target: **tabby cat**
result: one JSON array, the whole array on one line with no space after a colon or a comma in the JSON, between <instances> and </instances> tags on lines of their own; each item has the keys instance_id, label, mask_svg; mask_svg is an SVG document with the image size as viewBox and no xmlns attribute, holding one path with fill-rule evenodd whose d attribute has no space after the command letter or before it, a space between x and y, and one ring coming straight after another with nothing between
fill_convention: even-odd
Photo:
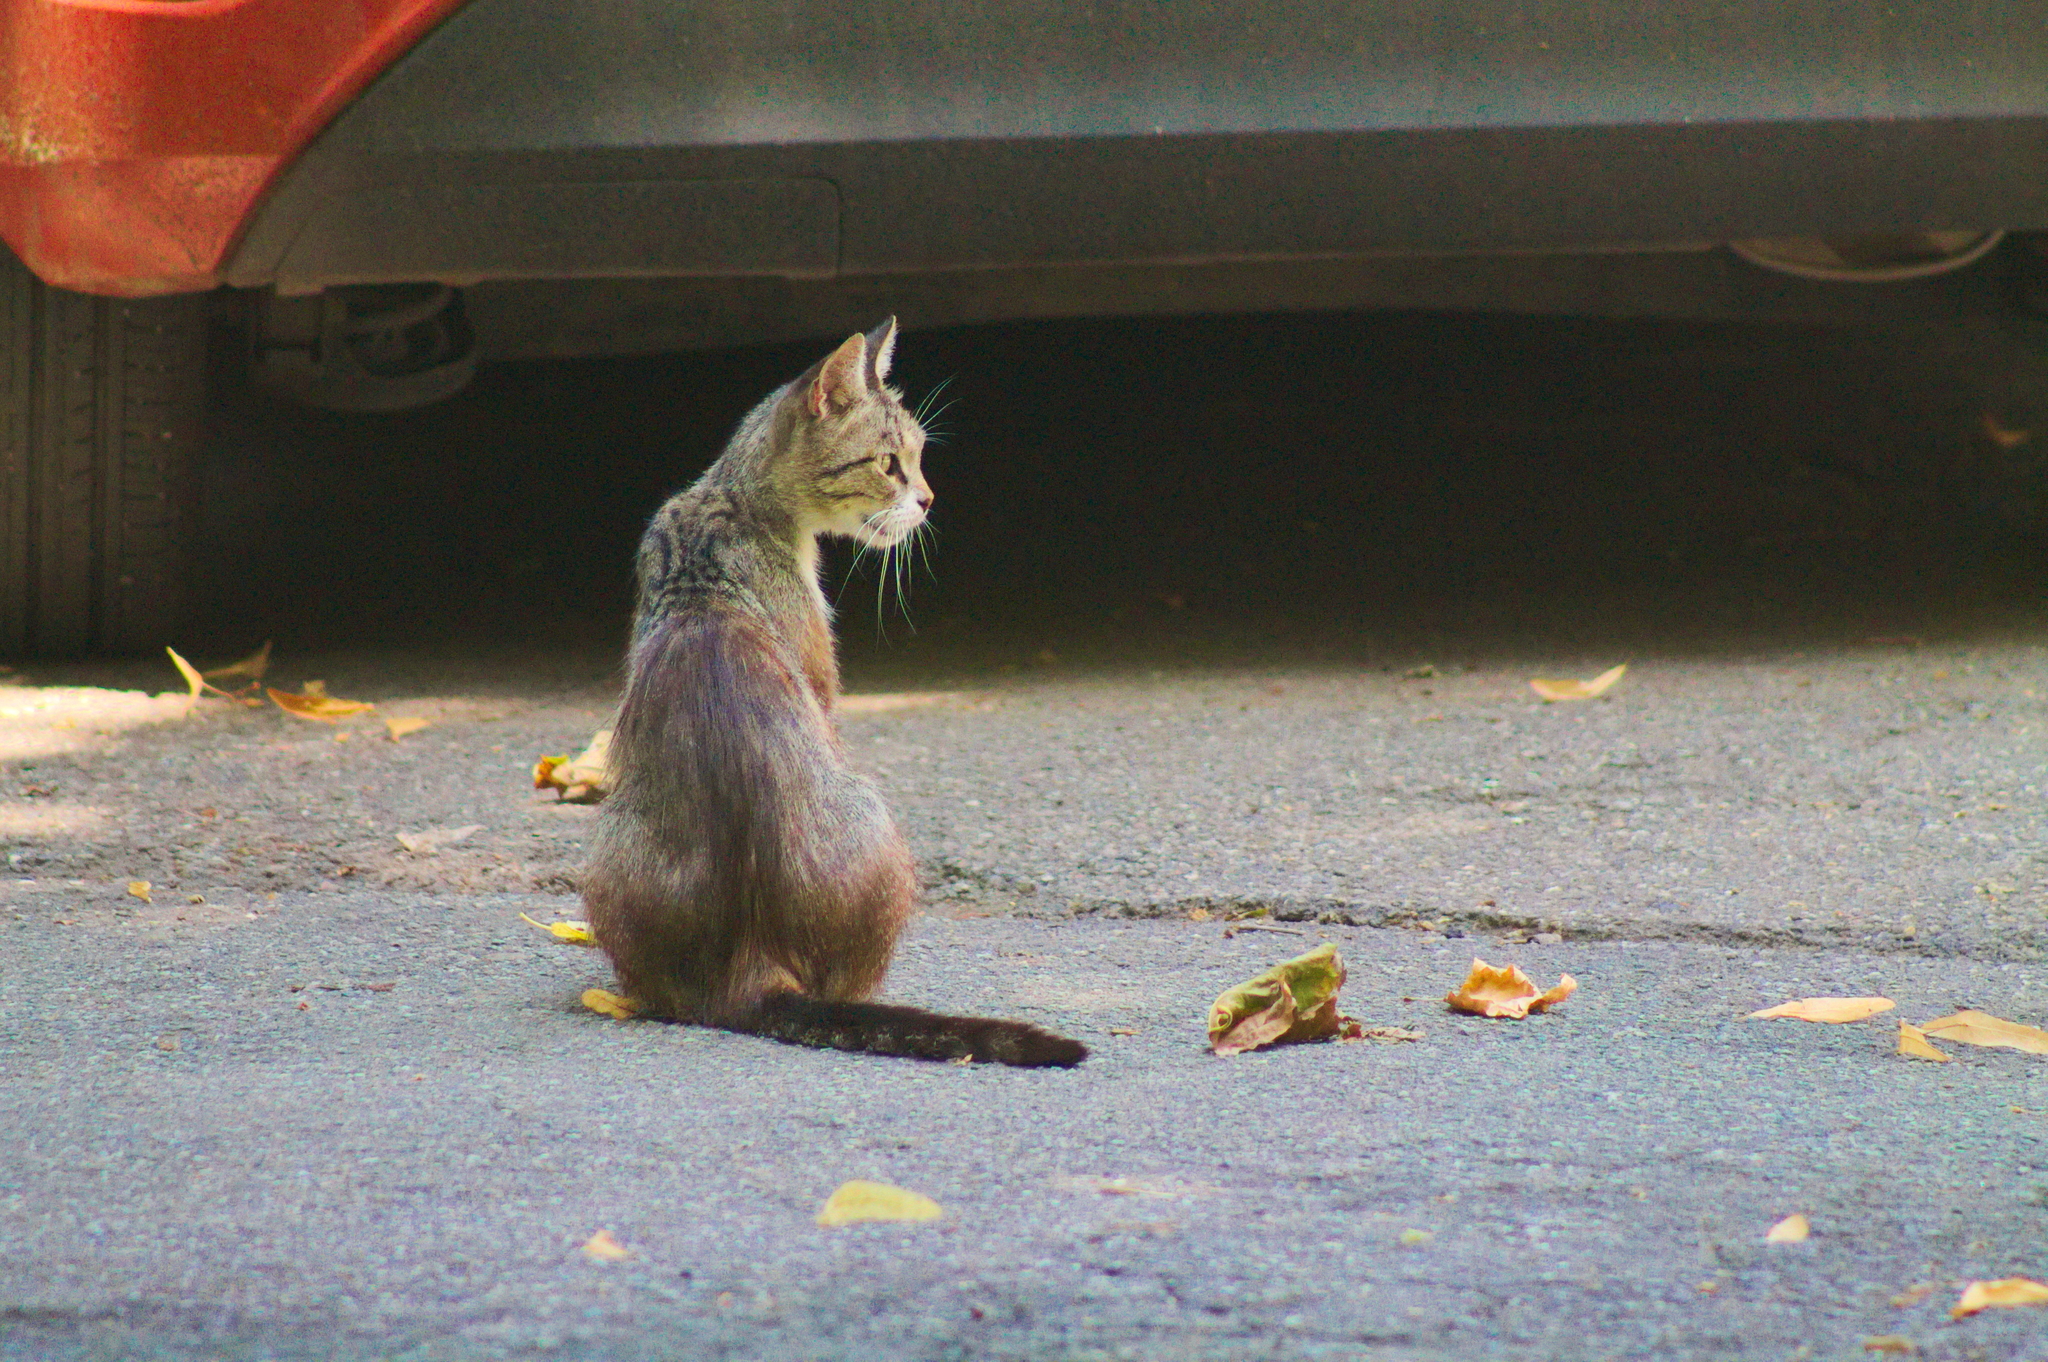
<instances>
[{"instance_id":1,"label":"tabby cat","mask_svg":"<svg viewBox=\"0 0 2048 1362\"><path fill-rule=\"evenodd\" d=\"M828 606L818 583L819 536L837 534L884 550L900 544L922 524L934 496L920 472L925 432L886 382L896 335L893 317L868 336L856 335L754 409L704 476L657 511L640 545L638 602L625 692L609 754L615 788L601 808L583 894L592 928L628 992L648 1014L815 1046L935 1059L1070 1066L1087 1056L1083 1044L1019 1021L958 1017L865 1001L879 987L918 890L914 860L877 789L851 767L832 715L840 687Z\"/></svg>"}]
</instances>

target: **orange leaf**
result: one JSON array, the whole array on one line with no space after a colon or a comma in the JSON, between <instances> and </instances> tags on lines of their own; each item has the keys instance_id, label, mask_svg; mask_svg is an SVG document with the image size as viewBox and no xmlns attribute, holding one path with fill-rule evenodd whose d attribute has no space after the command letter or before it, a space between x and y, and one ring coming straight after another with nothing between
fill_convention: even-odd
<instances>
[{"instance_id":1,"label":"orange leaf","mask_svg":"<svg viewBox=\"0 0 2048 1362\"><path fill-rule=\"evenodd\" d=\"M390 740L395 742L407 735L430 726L432 720L418 716L405 716L401 717L386 718L385 722Z\"/></svg>"},{"instance_id":2,"label":"orange leaf","mask_svg":"<svg viewBox=\"0 0 2048 1362\"><path fill-rule=\"evenodd\" d=\"M1562 1002L1577 989L1573 976L1562 975L1559 983L1547 991L1540 991L1518 966L1492 967L1475 958L1468 976L1461 985L1446 996L1446 1002L1455 1011L1493 1018L1522 1019L1532 1012L1542 1012Z\"/></svg>"},{"instance_id":3,"label":"orange leaf","mask_svg":"<svg viewBox=\"0 0 2048 1362\"><path fill-rule=\"evenodd\" d=\"M1924 1023L1920 1029L1931 1038L1980 1046L2011 1048L2034 1054L2048 1054L2048 1033L2033 1027L2011 1022L1980 1011L1964 1010L1949 1016Z\"/></svg>"},{"instance_id":4,"label":"orange leaf","mask_svg":"<svg viewBox=\"0 0 2048 1362\"><path fill-rule=\"evenodd\" d=\"M2034 1280L2016 1277L1991 1281L1974 1281L1968 1284L1958 1302L1949 1312L1952 1318L1962 1318L1989 1308L2015 1308L2048 1303L2048 1285Z\"/></svg>"},{"instance_id":5,"label":"orange leaf","mask_svg":"<svg viewBox=\"0 0 2048 1362\"><path fill-rule=\"evenodd\" d=\"M1782 1018L1825 1023L1846 1023L1859 1021L1897 1006L1893 1000L1881 997L1830 997L1825 996L1795 1000L1748 1014L1750 1019L1777 1019Z\"/></svg>"},{"instance_id":6,"label":"orange leaf","mask_svg":"<svg viewBox=\"0 0 2048 1362\"><path fill-rule=\"evenodd\" d=\"M1862 1346L1865 1351L1890 1355L1911 1355L1917 1352L1917 1346L1911 1340L1899 1335L1867 1336L1863 1341Z\"/></svg>"},{"instance_id":7,"label":"orange leaf","mask_svg":"<svg viewBox=\"0 0 2048 1362\"><path fill-rule=\"evenodd\" d=\"M1771 1227L1764 1238L1767 1243L1797 1243L1806 1241L1810 1237L1811 1227L1808 1218L1802 1214L1796 1213L1781 1220Z\"/></svg>"},{"instance_id":8,"label":"orange leaf","mask_svg":"<svg viewBox=\"0 0 2048 1362\"><path fill-rule=\"evenodd\" d=\"M1942 1052L1928 1042L1924 1030L1902 1022L1899 1026L1897 1053L1903 1056L1937 1062L1950 1062L1952 1057Z\"/></svg>"},{"instance_id":9,"label":"orange leaf","mask_svg":"<svg viewBox=\"0 0 2048 1362\"><path fill-rule=\"evenodd\" d=\"M607 1230L601 1229L582 1245L582 1252L593 1261L609 1262L624 1260L631 1253Z\"/></svg>"},{"instance_id":10,"label":"orange leaf","mask_svg":"<svg viewBox=\"0 0 2048 1362\"><path fill-rule=\"evenodd\" d=\"M580 996L581 1003L590 1010L618 1020L630 1020L638 1013L638 1005L633 999L598 989L592 988L584 991Z\"/></svg>"},{"instance_id":11,"label":"orange leaf","mask_svg":"<svg viewBox=\"0 0 2048 1362\"><path fill-rule=\"evenodd\" d=\"M221 667L208 670L200 674L208 679L247 676L254 680L260 680L268 670L272 643L267 641L258 650L243 658Z\"/></svg>"},{"instance_id":12,"label":"orange leaf","mask_svg":"<svg viewBox=\"0 0 2048 1362\"><path fill-rule=\"evenodd\" d=\"M338 722L341 718L375 709L373 704L330 697L308 685L305 694L295 694L265 687L266 694L281 708L297 717L327 723Z\"/></svg>"},{"instance_id":13,"label":"orange leaf","mask_svg":"<svg viewBox=\"0 0 2048 1362\"><path fill-rule=\"evenodd\" d=\"M1621 679L1627 670L1626 663L1609 669L1590 681L1583 682L1575 680L1532 679L1529 684L1538 696L1546 702L1588 700L1602 695Z\"/></svg>"}]
</instances>

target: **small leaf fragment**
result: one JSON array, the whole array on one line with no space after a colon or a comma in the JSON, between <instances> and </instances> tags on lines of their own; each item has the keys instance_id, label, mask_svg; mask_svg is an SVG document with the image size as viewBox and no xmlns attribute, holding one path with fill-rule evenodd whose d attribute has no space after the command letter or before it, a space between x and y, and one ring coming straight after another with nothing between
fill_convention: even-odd
<instances>
[{"instance_id":1,"label":"small leaf fragment","mask_svg":"<svg viewBox=\"0 0 2048 1362\"><path fill-rule=\"evenodd\" d=\"M129 895L146 903L153 902L151 895L152 887L151 882L144 880L132 880L127 883L126 891Z\"/></svg>"},{"instance_id":2,"label":"small leaf fragment","mask_svg":"<svg viewBox=\"0 0 2048 1362\"><path fill-rule=\"evenodd\" d=\"M1529 683L1536 694L1547 703L1565 701L1591 700L1605 693L1622 678L1628 668L1625 663L1609 669L1590 681L1564 680L1533 678Z\"/></svg>"},{"instance_id":3,"label":"small leaf fragment","mask_svg":"<svg viewBox=\"0 0 2048 1362\"><path fill-rule=\"evenodd\" d=\"M1209 1011L1207 1031L1212 1051L1219 1056L1235 1055L1264 1045L1330 1039L1341 1035L1350 1021L1337 1011L1337 996L1348 975L1334 943L1325 943L1302 955L1284 962L1219 995Z\"/></svg>"},{"instance_id":4,"label":"small leaf fragment","mask_svg":"<svg viewBox=\"0 0 2048 1362\"><path fill-rule=\"evenodd\" d=\"M2012 1308L2048 1304L2048 1284L2025 1278L2016 1277L1989 1281L1972 1281L1967 1285L1958 1302L1949 1312L1951 1318L1963 1318L1989 1308Z\"/></svg>"},{"instance_id":5,"label":"small leaf fragment","mask_svg":"<svg viewBox=\"0 0 2048 1362\"><path fill-rule=\"evenodd\" d=\"M232 663L200 673L207 679L213 679L246 676L254 680L260 680L268 670L272 645L271 641L267 641L254 652Z\"/></svg>"},{"instance_id":6,"label":"small leaf fragment","mask_svg":"<svg viewBox=\"0 0 2048 1362\"><path fill-rule=\"evenodd\" d=\"M417 716L405 716L384 719L390 741L395 742L407 735L418 731L431 725L432 720Z\"/></svg>"},{"instance_id":7,"label":"small leaf fragment","mask_svg":"<svg viewBox=\"0 0 2048 1362\"><path fill-rule=\"evenodd\" d=\"M570 944L596 946L596 940L587 923L581 921L563 920L547 923L540 922L522 912L518 915L524 921L549 933L557 939Z\"/></svg>"},{"instance_id":8,"label":"small leaf fragment","mask_svg":"<svg viewBox=\"0 0 2048 1362\"><path fill-rule=\"evenodd\" d=\"M188 717L200 698L202 689L215 689L207 685L202 675L182 656L173 649L167 646L165 650L187 684L190 692L186 713Z\"/></svg>"},{"instance_id":9,"label":"small leaf fragment","mask_svg":"<svg viewBox=\"0 0 2048 1362\"><path fill-rule=\"evenodd\" d=\"M2010 1048L2033 1054L2048 1054L2048 1031L2008 1021L1980 1011L1966 1009L1946 1017L1923 1023L1919 1029L1930 1038L1985 1047Z\"/></svg>"},{"instance_id":10,"label":"small leaf fragment","mask_svg":"<svg viewBox=\"0 0 2048 1362\"><path fill-rule=\"evenodd\" d=\"M334 723L345 717L373 710L374 704L336 698L326 695L322 683L307 682L302 693L295 694L266 687L265 692L274 703L296 717L321 722Z\"/></svg>"},{"instance_id":11,"label":"small leaf fragment","mask_svg":"<svg viewBox=\"0 0 2048 1362\"><path fill-rule=\"evenodd\" d=\"M1897 1052L1901 1056L1937 1062L1951 1062L1952 1058L1929 1043L1923 1030L1902 1022L1899 1025Z\"/></svg>"},{"instance_id":12,"label":"small leaf fragment","mask_svg":"<svg viewBox=\"0 0 2048 1362\"><path fill-rule=\"evenodd\" d=\"M534 766L534 788L539 789L555 788L562 803L597 803L610 793L611 785L607 757L612 734L610 730L599 730L584 751L574 756L542 756Z\"/></svg>"},{"instance_id":13,"label":"small leaf fragment","mask_svg":"<svg viewBox=\"0 0 2048 1362\"><path fill-rule=\"evenodd\" d=\"M1910 1340L1900 1335L1865 1336L1861 1347L1867 1352L1891 1355L1911 1355L1917 1352L1917 1345Z\"/></svg>"},{"instance_id":14,"label":"small leaf fragment","mask_svg":"<svg viewBox=\"0 0 2048 1362\"><path fill-rule=\"evenodd\" d=\"M581 1005L594 1012L619 1020L631 1020L638 1012L638 1006L632 999L600 989L591 988L584 991L580 996Z\"/></svg>"},{"instance_id":15,"label":"small leaf fragment","mask_svg":"<svg viewBox=\"0 0 2048 1362\"><path fill-rule=\"evenodd\" d=\"M1521 1019L1533 1012L1542 1012L1565 1001L1577 988L1576 980L1569 974L1561 975L1559 984L1541 992L1518 966L1494 967L1475 957L1466 979L1445 997L1446 1003L1455 1011L1491 1018Z\"/></svg>"},{"instance_id":16,"label":"small leaf fragment","mask_svg":"<svg viewBox=\"0 0 2048 1362\"><path fill-rule=\"evenodd\" d=\"M1748 1019L1791 1019L1827 1023L1849 1023L1859 1021L1895 1007L1895 1001L1882 997L1830 997L1822 996L1795 1000L1748 1014Z\"/></svg>"},{"instance_id":17,"label":"small leaf fragment","mask_svg":"<svg viewBox=\"0 0 2048 1362\"><path fill-rule=\"evenodd\" d=\"M395 834L396 839L404 849L416 855L434 855L444 848L464 841L482 829L482 825L466 825L458 828L431 828L415 833L402 832Z\"/></svg>"},{"instance_id":18,"label":"small leaf fragment","mask_svg":"<svg viewBox=\"0 0 2048 1362\"><path fill-rule=\"evenodd\" d=\"M938 1203L922 1195L888 1184L863 1180L851 1180L840 1185L826 1201L816 1217L816 1222L823 1228L868 1221L923 1221L941 1218L943 1212Z\"/></svg>"},{"instance_id":19,"label":"small leaf fragment","mask_svg":"<svg viewBox=\"0 0 2048 1362\"><path fill-rule=\"evenodd\" d=\"M620 1261L630 1256L630 1251L618 1242L608 1230L600 1229L581 1246L581 1251L593 1261L607 1262Z\"/></svg>"},{"instance_id":20,"label":"small leaf fragment","mask_svg":"<svg viewBox=\"0 0 2048 1362\"><path fill-rule=\"evenodd\" d=\"M1805 1242L1810 1237L1811 1227L1808 1219L1804 1214L1795 1213L1775 1223L1765 1235L1765 1242L1776 1244Z\"/></svg>"},{"instance_id":21,"label":"small leaf fragment","mask_svg":"<svg viewBox=\"0 0 2048 1362\"><path fill-rule=\"evenodd\" d=\"M1430 1243L1434 1237L1434 1231L1417 1228L1407 1228L1402 1231L1399 1237L1399 1241L1403 1246L1416 1247Z\"/></svg>"},{"instance_id":22,"label":"small leaf fragment","mask_svg":"<svg viewBox=\"0 0 2048 1362\"><path fill-rule=\"evenodd\" d=\"M1918 1305L1937 1288L1937 1283L1918 1283L1891 1297L1889 1303L1896 1308L1908 1308Z\"/></svg>"}]
</instances>

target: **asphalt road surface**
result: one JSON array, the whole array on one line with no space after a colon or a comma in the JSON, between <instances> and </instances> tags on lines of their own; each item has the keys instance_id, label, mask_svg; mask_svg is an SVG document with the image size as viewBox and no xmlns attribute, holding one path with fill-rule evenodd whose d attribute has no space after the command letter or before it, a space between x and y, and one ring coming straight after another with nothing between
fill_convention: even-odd
<instances>
[{"instance_id":1,"label":"asphalt road surface","mask_svg":"<svg viewBox=\"0 0 2048 1362\"><path fill-rule=\"evenodd\" d=\"M611 705L633 526L802 351L498 370L456 403L405 418L341 421L231 395L210 487L209 617L174 644L210 664L276 637L272 682L376 703L335 727L213 702L190 714L165 662L29 668L0 689L0 1132L0 1358L1849 1359L1876 1343L1931 1359L2041 1359L2048 1309L1948 1314L1966 1282L2048 1273L2048 1057L1954 1045L1947 1065L1896 1056L1896 1028L1968 1007L2048 1025L2048 632L2026 470L1965 452L1974 397L1912 347L1861 337L1676 327L1330 318L1032 327L905 337L902 365L914 392L950 376L952 443L931 456L941 534L905 611L858 574L841 591L852 692L847 737L899 809L929 885L888 996L1055 1025L1095 1051L1071 1073L912 1064L594 1015L577 998L609 983L602 958L521 922L569 917L591 811L530 789L532 760L581 746ZM1209 1055L1204 1015L1221 989L1326 939L1347 959L1346 1012L1420 1037ZM1455 1017L1441 1001L1476 956L1580 983L1561 1009L1520 1022ZM820 1227L825 1197L859 1177L936 1199L934 1221ZM1848 1026L1745 1019L1792 997L1877 994L1898 1007ZM1527 682L1630 668L1600 700L1544 705ZM1810 1238L1765 1242L1796 1213Z\"/></svg>"}]
</instances>

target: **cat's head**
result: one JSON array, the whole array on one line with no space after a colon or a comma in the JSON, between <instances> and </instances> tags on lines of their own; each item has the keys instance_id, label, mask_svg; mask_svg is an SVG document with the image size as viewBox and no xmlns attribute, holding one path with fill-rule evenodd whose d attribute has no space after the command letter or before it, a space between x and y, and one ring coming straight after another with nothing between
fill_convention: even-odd
<instances>
[{"instance_id":1,"label":"cat's head","mask_svg":"<svg viewBox=\"0 0 2048 1362\"><path fill-rule=\"evenodd\" d=\"M923 523L934 495L920 472L926 432L886 382L897 333L893 316L868 335L854 334L793 384L786 397L793 425L780 470L786 494L795 502L807 531L846 535L878 549L899 544Z\"/></svg>"}]
</instances>

